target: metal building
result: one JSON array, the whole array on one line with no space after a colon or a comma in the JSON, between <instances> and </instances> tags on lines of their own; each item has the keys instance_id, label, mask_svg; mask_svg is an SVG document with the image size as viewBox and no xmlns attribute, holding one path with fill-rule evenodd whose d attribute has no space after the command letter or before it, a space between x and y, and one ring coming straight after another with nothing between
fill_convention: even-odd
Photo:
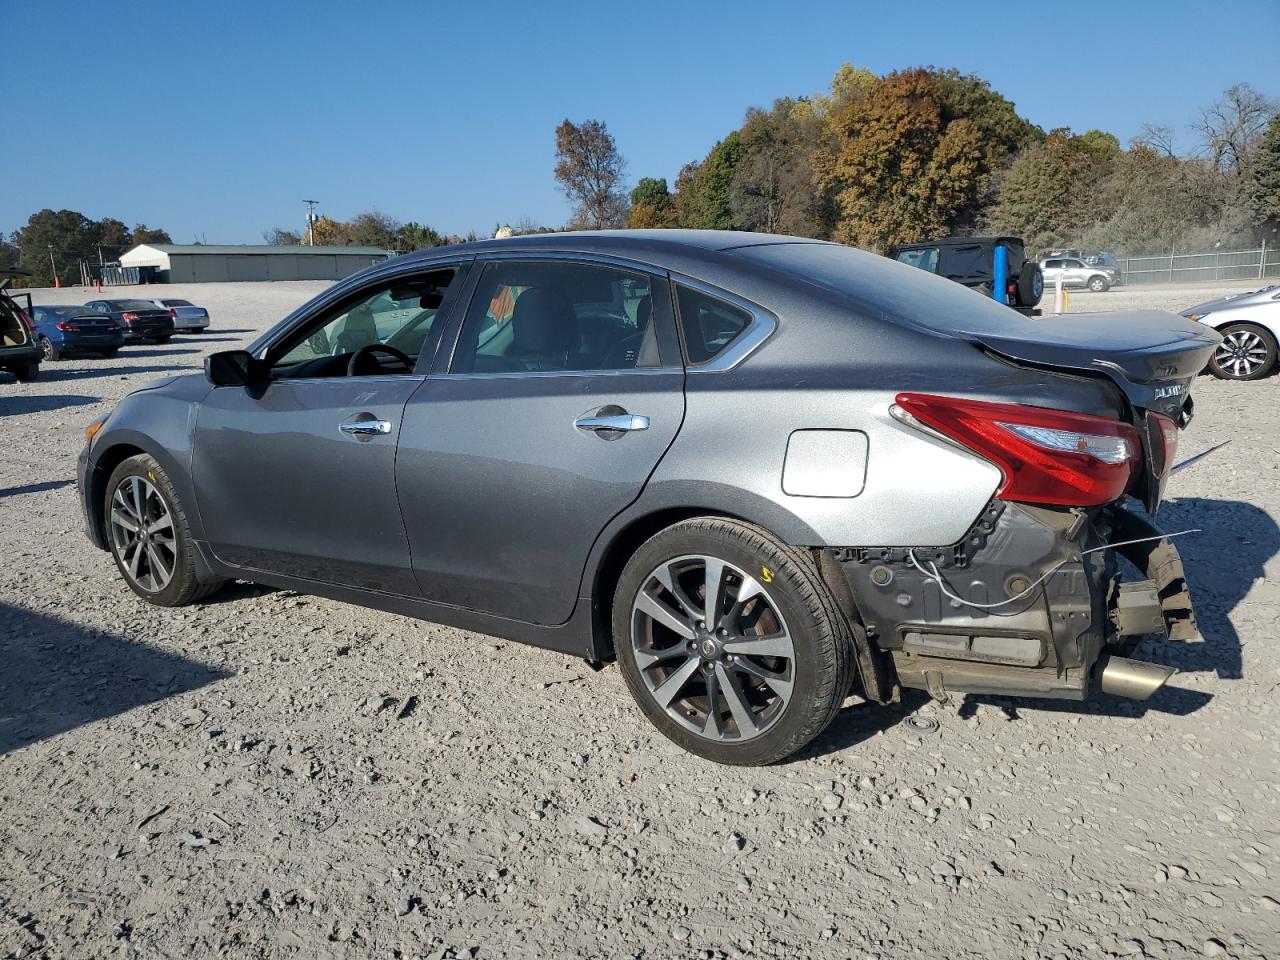
<instances>
[{"instance_id":1,"label":"metal building","mask_svg":"<svg viewBox=\"0 0 1280 960\"><path fill-rule=\"evenodd\" d=\"M175 283L286 280L336 280L393 256L392 252L377 247L315 246L141 244L120 256L121 267L151 267L157 269L161 282Z\"/></svg>"}]
</instances>

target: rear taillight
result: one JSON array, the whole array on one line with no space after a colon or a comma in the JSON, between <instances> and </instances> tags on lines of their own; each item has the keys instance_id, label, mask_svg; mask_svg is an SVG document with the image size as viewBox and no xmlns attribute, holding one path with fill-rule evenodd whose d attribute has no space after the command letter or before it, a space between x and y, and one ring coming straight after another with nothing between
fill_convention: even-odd
<instances>
[{"instance_id":1,"label":"rear taillight","mask_svg":"<svg viewBox=\"0 0 1280 960\"><path fill-rule=\"evenodd\" d=\"M55 328L60 331L68 332L76 329L71 323L64 321L60 321L55 324Z\"/></svg>"},{"instance_id":2,"label":"rear taillight","mask_svg":"<svg viewBox=\"0 0 1280 960\"><path fill-rule=\"evenodd\" d=\"M897 395L896 406L920 422L980 455L1001 469L1005 480L995 496L1003 500L1068 506L1088 506L1109 503L1122 497L1131 485L1142 456L1136 429L1127 424L1101 417L1039 407L979 401L942 396L906 393Z\"/></svg>"},{"instance_id":3,"label":"rear taillight","mask_svg":"<svg viewBox=\"0 0 1280 960\"><path fill-rule=\"evenodd\" d=\"M19 308L15 308L18 315L21 321L27 329L30 334L34 335L37 332L35 326L31 318L24 311Z\"/></svg>"},{"instance_id":4,"label":"rear taillight","mask_svg":"<svg viewBox=\"0 0 1280 960\"><path fill-rule=\"evenodd\" d=\"M168 314L171 319L176 319L177 314L176 313L176 309L172 308L168 308Z\"/></svg>"},{"instance_id":5,"label":"rear taillight","mask_svg":"<svg viewBox=\"0 0 1280 960\"><path fill-rule=\"evenodd\" d=\"M138 320L138 315L133 312L123 312L121 315L123 320L127 322L132 322Z\"/></svg>"},{"instance_id":6,"label":"rear taillight","mask_svg":"<svg viewBox=\"0 0 1280 960\"><path fill-rule=\"evenodd\" d=\"M1176 458L1178 439L1178 425L1169 417L1149 411L1146 415L1148 426L1148 436L1151 448L1150 452L1152 470L1157 479L1163 478Z\"/></svg>"}]
</instances>

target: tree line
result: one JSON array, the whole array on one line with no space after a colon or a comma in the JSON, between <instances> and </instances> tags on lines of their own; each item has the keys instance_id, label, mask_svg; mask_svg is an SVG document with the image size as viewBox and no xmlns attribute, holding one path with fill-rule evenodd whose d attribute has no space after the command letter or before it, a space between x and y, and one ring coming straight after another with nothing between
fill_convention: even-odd
<instances>
[{"instance_id":1,"label":"tree line","mask_svg":"<svg viewBox=\"0 0 1280 960\"><path fill-rule=\"evenodd\" d=\"M141 243L172 243L170 236L165 230L137 224L131 229L123 221L109 217L94 221L78 211L44 209L30 216L26 225L6 236L0 233L0 271L16 267L34 274L29 284L36 286L53 286L55 274L64 282L79 282L81 262L94 266L117 260L121 254Z\"/></svg>"},{"instance_id":2,"label":"tree line","mask_svg":"<svg viewBox=\"0 0 1280 960\"><path fill-rule=\"evenodd\" d=\"M1244 83L1234 86L1200 112L1182 151L1172 128L1148 124L1125 146L1108 131L1044 130L1018 114L1013 103L976 76L928 66L879 75L844 64L823 94L777 99L770 108L748 108L743 124L720 139L703 159L685 164L670 188L665 178L643 177L626 192L624 160L604 121L564 122L556 130L556 179L574 207L570 227L683 227L774 232L834 240L880 251L894 244L982 232L1021 235L1031 252L1069 245L1135 255L1256 243L1280 228L1280 120L1276 103Z\"/></svg>"}]
</instances>

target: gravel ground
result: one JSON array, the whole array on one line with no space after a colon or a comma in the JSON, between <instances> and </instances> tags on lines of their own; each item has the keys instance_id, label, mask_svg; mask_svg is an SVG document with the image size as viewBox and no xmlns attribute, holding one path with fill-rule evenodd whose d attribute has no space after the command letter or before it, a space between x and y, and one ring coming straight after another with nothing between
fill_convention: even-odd
<instances>
[{"instance_id":1,"label":"gravel ground","mask_svg":"<svg viewBox=\"0 0 1280 960\"><path fill-rule=\"evenodd\" d=\"M162 957L1035 957L1280 957L1280 755L1276 746L1280 548L1280 379L1237 385L1202 378L1195 386L1198 416L1183 440L1182 457L1229 444L1174 476L1161 518L1170 529L1203 528L1181 541L1206 641L1193 645L1149 644L1142 654L1183 671L1146 705L1102 698L1087 705L971 698L957 711L912 696L894 709L850 702L822 740L794 761L766 769L719 768L680 752L645 724L614 667L598 673L556 654L314 598L238 584L203 606L166 612L138 601L81 533L73 476L84 423L152 376L197 366L205 352L238 344L323 287L322 283L209 285L165 290L209 305L215 323L208 334L124 350L117 359L46 363L37 383L0 382L0 691L0 955L43 958ZM1073 294L1072 310L1186 306L1220 292L1202 286ZM38 291L37 302L84 301L87 291ZM914 734L902 723L909 715L937 720L937 732Z\"/></svg>"}]
</instances>

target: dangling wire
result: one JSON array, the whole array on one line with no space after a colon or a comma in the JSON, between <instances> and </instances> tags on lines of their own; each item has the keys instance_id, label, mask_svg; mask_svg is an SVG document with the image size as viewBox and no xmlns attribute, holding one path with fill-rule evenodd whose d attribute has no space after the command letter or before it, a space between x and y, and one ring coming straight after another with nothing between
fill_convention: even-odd
<instances>
[{"instance_id":1,"label":"dangling wire","mask_svg":"<svg viewBox=\"0 0 1280 960\"><path fill-rule=\"evenodd\" d=\"M941 593L950 600L972 608L985 610L996 609L1017 602L1031 593L1061 568L1068 563L1081 558L1085 555L1138 543L1167 539L1194 533L1201 532L1200 527L1181 531L1107 544L1081 551L1079 557L1069 557L1056 563L1040 577L1019 593L1005 600L993 603L978 603L964 599L951 590L933 561L929 561L929 570L922 566L915 556L913 548L907 550L907 557L911 564L929 581L936 583Z\"/></svg>"}]
</instances>

